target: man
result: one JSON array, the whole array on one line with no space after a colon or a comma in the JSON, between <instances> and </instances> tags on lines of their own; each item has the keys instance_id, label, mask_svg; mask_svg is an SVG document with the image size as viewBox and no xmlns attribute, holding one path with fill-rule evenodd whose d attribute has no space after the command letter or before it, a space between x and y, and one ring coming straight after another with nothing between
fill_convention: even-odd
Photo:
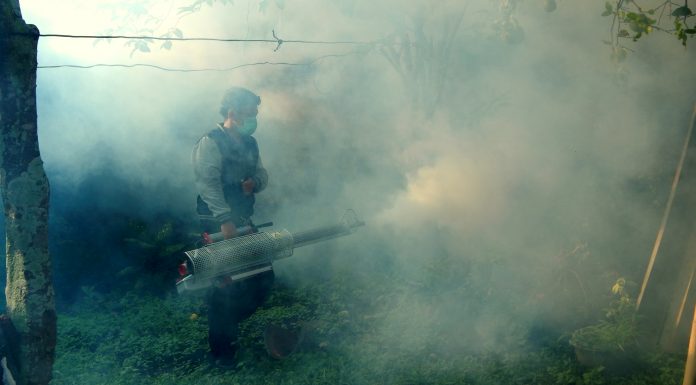
<instances>
[{"instance_id":1,"label":"man","mask_svg":"<svg viewBox=\"0 0 696 385\"><path fill-rule=\"evenodd\" d=\"M220 111L224 121L197 142L193 150L192 159L198 192L197 207L202 231L210 233L221 231L226 239L237 236L240 228L253 225L251 219L254 209L255 195L267 186L268 176L262 164L257 143L252 134L256 131L258 108L261 101L259 96L245 88L235 87L226 91L222 101ZM232 364L238 348L237 339L239 323L250 316L265 299L273 282L274 275L271 271L239 281L217 285L208 293L208 306L209 344L212 356L219 365L228 366Z\"/></svg>"}]
</instances>

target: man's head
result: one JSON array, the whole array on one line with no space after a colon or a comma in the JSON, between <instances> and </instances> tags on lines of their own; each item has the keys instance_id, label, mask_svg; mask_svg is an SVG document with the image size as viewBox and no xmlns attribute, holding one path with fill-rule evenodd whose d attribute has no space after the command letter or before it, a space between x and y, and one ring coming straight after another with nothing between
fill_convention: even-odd
<instances>
[{"instance_id":1,"label":"man's head","mask_svg":"<svg viewBox=\"0 0 696 385\"><path fill-rule=\"evenodd\" d=\"M226 91L221 103L220 112L225 120L225 127L230 128L234 127L241 135L250 135L255 131L256 125L256 118L261 101L260 97L249 90L241 87L232 87Z\"/></svg>"}]
</instances>

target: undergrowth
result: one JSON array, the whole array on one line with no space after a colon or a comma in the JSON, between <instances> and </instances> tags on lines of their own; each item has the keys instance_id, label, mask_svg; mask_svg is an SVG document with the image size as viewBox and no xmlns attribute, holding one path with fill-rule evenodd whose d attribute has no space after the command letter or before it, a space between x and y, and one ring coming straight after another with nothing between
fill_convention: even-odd
<instances>
[{"instance_id":1,"label":"undergrowth","mask_svg":"<svg viewBox=\"0 0 696 385\"><path fill-rule=\"evenodd\" d=\"M444 344L447 333L417 338L409 334L424 309L399 306L404 298L418 297L420 289L396 288L380 280L345 277L301 287L291 287L279 279L269 300L250 318L241 325L241 350L237 367L231 370L223 370L210 363L207 354L207 325L205 301L200 298L146 295L132 291L124 295L105 295L84 287L82 299L59 315L59 337L53 385L81 384L106 385L134 384L171 385L208 384L212 385L251 384L558 384L597 385L607 384L660 385L680 384L683 373L683 357L656 355L624 377L613 376L602 368L584 368L577 363L567 337L550 336L541 344L525 343L525 328L510 326L523 344L502 346L497 349L457 346L456 340ZM271 323L303 329L303 338L297 351L281 361L266 355L262 339L264 326ZM405 317L395 317L395 312L406 312Z\"/></svg>"}]
</instances>

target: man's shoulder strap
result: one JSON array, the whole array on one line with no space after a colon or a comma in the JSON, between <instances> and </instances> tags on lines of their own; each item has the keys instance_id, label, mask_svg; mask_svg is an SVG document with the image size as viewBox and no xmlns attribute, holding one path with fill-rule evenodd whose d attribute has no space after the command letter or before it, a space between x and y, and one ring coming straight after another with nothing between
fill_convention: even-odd
<instances>
[{"instance_id":1,"label":"man's shoulder strap","mask_svg":"<svg viewBox=\"0 0 696 385\"><path fill-rule=\"evenodd\" d=\"M221 130L222 129L216 128L207 133L206 136L209 137L217 142L223 139L227 139L225 137L226 134Z\"/></svg>"},{"instance_id":2,"label":"man's shoulder strap","mask_svg":"<svg viewBox=\"0 0 696 385\"><path fill-rule=\"evenodd\" d=\"M220 129L216 128L207 133L206 136L212 139L217 145L221 153L224 157L227 153L228 155L232 149L231 145L230 140L227 136L227 134Z\"/></svg>"}]
</instances>

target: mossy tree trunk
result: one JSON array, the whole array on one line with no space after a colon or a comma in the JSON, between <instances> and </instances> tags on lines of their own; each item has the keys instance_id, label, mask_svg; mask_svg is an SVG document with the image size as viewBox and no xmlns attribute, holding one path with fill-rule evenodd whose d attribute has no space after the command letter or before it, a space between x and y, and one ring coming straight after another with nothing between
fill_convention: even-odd
<instances>
[{"instance_id":1,"label":"mossy tree trunk","mask_svg":"<svg viewBox=\"0 0 696 385\"><path fill-rule=\"evenodd\" d=\"M15 374L18 383L30 385L46 385L51 381L56 339L56 316L52 283L50 257L48 251L48 225L49 185L40 156L38 143L36 101L36 79L38 30L35 26L26 24L21 15L18 0L0 0L0 186L5 213L7 283L6 288L7 312L19 334L19 357L20 373Z\"/></svg>"}]
</instances>

